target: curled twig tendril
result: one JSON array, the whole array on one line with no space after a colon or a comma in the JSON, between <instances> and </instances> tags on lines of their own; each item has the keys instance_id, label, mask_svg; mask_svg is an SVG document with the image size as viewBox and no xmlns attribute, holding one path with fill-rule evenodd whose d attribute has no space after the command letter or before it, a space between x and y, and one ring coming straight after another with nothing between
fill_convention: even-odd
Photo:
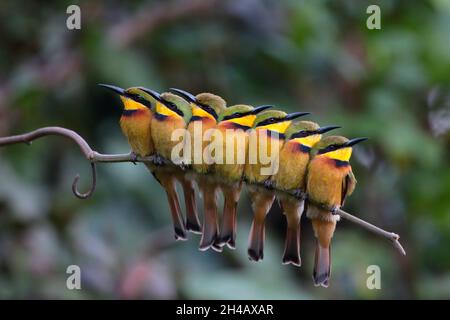
<instances>
[{"instance_id":1,"label":"curled twig tendril","mask_svg":"<svg viewBox=\"0 0 450 320\"><path fill-rule=\"evenodd\" d=\"M94 162L91 162L92 181L90 189L87 192L83 193L79 192L77 188L77 185L80 178L80 176L78 173L75 177L72 184L72 191L75 196L80 199L86 199L90 197L94 193L96 186L96 166Z\"/></svg>"}]
</instances>

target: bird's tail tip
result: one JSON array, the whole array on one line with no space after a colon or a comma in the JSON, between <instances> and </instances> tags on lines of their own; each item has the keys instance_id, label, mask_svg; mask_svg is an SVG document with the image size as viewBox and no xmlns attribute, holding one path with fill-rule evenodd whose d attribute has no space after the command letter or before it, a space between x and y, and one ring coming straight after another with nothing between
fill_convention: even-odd
<instances>
[{"instance_id":1,"label":"bird's tail tip","mask_svg":"<svg viewBox=\"0 0 450 320\"><path fill-rule=\"evenodd\" d=\"M180 241L186 241L187 239L187 235L184 229L180 228L175 226L174 228L174 232L175 240Z\"/></svg>"},{"instance_id":2,"label":"bird's tail tip","mask_svg":"<svg viewBox=\"0 0 450 320\"><path fill-rule=\"evenodd\" d=\"M225 245L229 248L231 249L235 249L235 240L232 233L231 232L229 233L221 233L218 238L215 244L217 246L224 247Z\"/></svg>"},{"instance_id":3,"label":"bird's tail tip","mask_svg":"<svg viewBox=\"0 0 450 320\"><path fill-rule=\"evenodd\" d=\"M326 248L322 247L318 242L316 246L315 262L313 276L315 286L328 287L329 283L330 276L331 256L331 252L330 247Z\"/></svg>"},{"instance_id":4,"label":"bird's tail tip","mask_svg":"<svg viewBox=\"0 0 450 320\"><path fill-rule=\"evenodd\" d=\"M221 247L216 245L218 234L217 230L217 226L214 220L212 221L205 221L204 225L203 226L202 235L199 246L199 250L201 251L205 251L209 249L209 248L213 248L215 251L219 251L220 253Z\"/></svg>"},{"instance_id":5,"label":"bird's tail tip","mask_svg":"<svg viewBox=\"0 0 450 320\"><path fill-rule=\"evenodd\" d=\"M194 187L191 181L187 180L183 176L182 185L184 194L186 211L186 231L196 234L201 234L201 224L198 217L196 200Z\"/></svg>"},{"instance_id":6,"label":"bird's tail tip","mask_svg":"<svg viewBox=\"0 0 450 320\"><path fill-rule=\"evenodd\" d=\"M237 224L236 220L237 218L237 202L236 197L231 196L225 192L224 197L224 204L222 224L219 237L217 241L219 245L223 247L223 246L227 245L231 249L235 249L235 244Z\"/></svg>"},{"instance_id":7,"label":"bird's tail tip","mask_svg":"<svg viewBox=\"0 0 450 320\"><path fill-rule=\"evenodd\" d=\"M301 265L300 250L299 237L297 230L293 230L288 228L286 236L285 248L282 260L282 264L287 265L287 264L291 264L295 266L300 267Z\"/></svg>"},{"instance_id":8,"label":"bird's tail tip","mask_svg":"<svg viewBox=\"0 0 450 320\"><path fill-rule=\"evenodd\" d=\"M254 220L251 227L249 238L248 251L247 249L249 260L256 261L263 260L264 256L264 231L265 233L264 223L258 225Z\"/></svg>"},{"instance_id":9,"label":"bird's tail tip","mask_svg":"<svg viewBox=\"0 0 450 320\"><path fill-rule=\"evenodd\" d=\"M189 217L187 217L186 222L186 227L185 225L186 231L196 234L202 234L202 229L200 223L196 220L189 219Z\"/></svg>"},{"instance_id":10,"label":"bird's tail tip","mask_svg":"<svg viewBox=\"0 0 450 320\"><path fill-rule=\"evenodd\" d=\"M213 247L216 242L217 244L218 234L218 217L217 210L216 195L215 191L210 193L206 192L203 192L203 201L204 211L203 220L202 235L199 246L199 251L205 251ZM218 246L215 246L214 250L218 250Z\"/></svg>"}]
</instances>

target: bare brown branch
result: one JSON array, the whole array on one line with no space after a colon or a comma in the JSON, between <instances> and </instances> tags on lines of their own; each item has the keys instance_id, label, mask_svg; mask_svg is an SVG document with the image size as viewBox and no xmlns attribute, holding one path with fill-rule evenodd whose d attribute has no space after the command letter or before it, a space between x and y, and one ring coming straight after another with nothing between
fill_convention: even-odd
<instances>
[{"instance_id":1,"label":"bare brown branch","mask_svg":"<svg viewBox=\"0 0 450 320\"><path fill-rule=\"evenodd\" d=\"M392 242L394 246L402 255L406 255L406 253L399 241L400 236L395 233L386 231L357 217L354 216L341 209L337 209L336 212L341 217L361 226L366 229L380 236L384 237L388 239Z\"/></svg>"},{"instance_id":2,"label":"bare brown branch","mask_svg":"<svg viewBox=\"0 0 450 320\"><path fill-rule=\"evenodd\" d=\"M28 133L0 138L0 147L13 144L22 143L31 144L32 141L40 138L46 136L54 135L67 137L77 144L87 160L90 161L92 169L92 185L89 191L85 193L80 193L77 189L77 184L79 179L79 175L76 176L72 185L73 194L81 199L85 199L91 196L95 190L96 182L96 174L95 163L100 162L108 163L123 162L152 162L156 159L152 156L148 157L136 157L133 153L121 154L102 154L94 151L84 139L75 131L60 127L44 127ZM325 209L346 219L360 226L369 231L392 241L393 245L402 255L407 255L399 241L399 235L395 233L386 231L341 209L329 208ZM290 193L293 196L306 199L313 205L324 207L321 204L315 203L304 194ZM174 165L166 161L165 164Z\"/></svg>"}]
</instances>

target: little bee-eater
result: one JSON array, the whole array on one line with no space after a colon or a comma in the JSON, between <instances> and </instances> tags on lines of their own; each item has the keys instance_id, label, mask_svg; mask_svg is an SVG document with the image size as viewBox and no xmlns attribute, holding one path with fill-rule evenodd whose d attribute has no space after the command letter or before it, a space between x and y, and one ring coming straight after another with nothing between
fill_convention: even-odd
<instances>
[{"instance_id":1,"label":"little bee-eater","mask_svg":"<svg viewBox=\"0 0 450 320\"><path fill-rule=\"evenodd\" d=\"M204 216L204 220L202 232L202 238L200 242L200 250L205 250L210 247L210 243L217 233L217 208L216 197L217 183L211 178L211 165L206 162L203 158L204 152L208 146L208 140L205 136L211 133L211 129L216 126L219 114L226 108L226 102L219 96L208 93L202 93L195 96L183 90L173 88L170 90L180 95L190 103L192 111L192 117L187 128L188 133L190 137L189 141L185 141L191 144L185 146L191 149L190 162L194 171L193 177L196 181L203 199ZM213 246L214 249L219 249Z\"/></svg>"},{"instance_id":2,"label":"little bee-eater","mask_svg":"<svg viewBox=\"0 0 450 320\"><path fill-rule=\"evenodd\" d=\"M249 236L248 245L248 255L251 260L258 261L263 259L263 255L265 236L265 218L271 207L275 198L275 194L272 190L268 190L270 178L275 172L266 167L267 172L262 171L264 166L261 162L262 156L269 156L274 162L278 160L279 152L283 145L286 131L295 119L310 114L306 112L297 112L289 114L276 110L268 110L258 115L254 124L254 129L250 143L249 149L249 153L254 152L254 163L248 162L245 167L245 179L248 183L247 187L252 205L253 215L253 220Z\"/></svg>"},{"instance_id":3,"label":"little bee-eater","mask_svg":"<svg viewBox=\"0 0 450 320\"><path fill-rule=\"evenodd\" d=\"M242 187L242 182L245 165L248 156L247 152L248 144L248 130L252 128L257 115L261 112L271 107L267 105L259 106L254 108L248 105L244 105L240 104L229 107L222 112L219 117L219 123L215 126L216 134L222 138L222 150L220 159L216 154L216 162L214 165L214 174L219 184L224 197L224 203L222 224L219 236L216 236L208 241L216 241L215 245L221 247L226 244L232 249L235 247L237 206Z\"/></svg>"},{"instance_id":4,"label":"little bee-eater","mask_svg":"<svg viewBox=\"0 0 450 320\"><path fill-rule=\"evenodd\" d=\"M153 117L151 97L137 87L133 87L126 89L126 90L116 86L104 84L98 84L101 86L109 89L118 94L123 103L124 108L120 120L120 126L129 143L134 154L143 157L149 156L154 154L154 147L151 135L151 124Z\"/></svg>"},{"instance_id":5,"label":"little bee-eater","mask_svg":"<svg viewBox=\"0 0 450 320\"><path fill-rule=\"evenodd\" d=\"M308 165L307 182L307 187L306 189L310 202L307 209L307 216L311 219L315 236L317 240L316 246L314 272L313 275L315 285L320 286L327 287L329 283L331 260L330 244L339 216L335 215L331 212L323 208L323 206L329 208L333 211L343 205L346 197L353 192L356 184L356 180L354 176L349 162L352 152L352 146L360 142L367 140L367 138L357 138L350 140L341 136L329 136L318 142L314 147L314 151L315 155Z\"/></svg>"},{"instance_id":6,"label":"little bee-eater","mask_svg":"<svg viewBox=\"0 0 450 320\"><path fill-rule=\"evenodd\" d=\"M151 96L155 101L154 116L152 120L152 129L151 133L156 155L160 158L171 160L173 148L180 142L172 141L172 133L178 129L185 129L191 117L191 109L188 102L176 95L169 93L160 94L150 89L144 88L140 88L145 92ZM185 172L177 166L173 165L163 165L161 166L156 166L155 177L159 180L166 190L167 195L174 225L176 239L185 240L186 238L185 226L179 203L179 199L176 190L176 181L179 181L183 189L185 201L187 220L191 221L190 228L198 233L201 230L198 221L197 209L195 197L195 191L193 182L186 178Z\"/></svg>"},{"instance_id":7,"label":"little bee-eater","mask_svg":"<svg viewBox=\"0 0 450 320\"><path fill-rule=\"evenodd\" d=\"M271 184L274 189L281 190L277 195L279 201L287 222L287 230L285 240L285 247L282 262L285 264L301 265L300 252L300 221L304 206L304 200L297 198L288 193L295 193L300 195L306 191L306 174L307 166L310 160L310 152L312 148L321 138L321 134L337 128L338 126L319 127L316 123L308 121L299 121L290 125L286 132L286 140L282 148L279 153L279 167L278 172L271 177Z\"/></svg>"}]
</instances>

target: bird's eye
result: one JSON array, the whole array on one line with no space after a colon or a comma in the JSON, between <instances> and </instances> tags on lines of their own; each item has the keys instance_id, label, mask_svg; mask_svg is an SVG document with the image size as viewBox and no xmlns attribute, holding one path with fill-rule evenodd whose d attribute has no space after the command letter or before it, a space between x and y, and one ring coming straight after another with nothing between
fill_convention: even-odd
<instances>
[{"instance_id":1,"label":"bird's eye","mask_svg":"<svg viewBox=\"0 0 450 320\"><path fill-rule=\"evenodd\" d=\"M334 144L330 146L331 148L331 150L335 150L338 149L339 146L335 144Z\"/></svg>"},{"instance_id":2,"label":"bird's eye","mask_svg":"<svg viewBox=\"0 0 450 320\"><path fill-rule=\"evenodd\" d=\"M150 107L151 107L151 103L143 97L141 95L137 94L133 94L132 97L133 100L145 106Z\"/></svg>"}]
</instances>

